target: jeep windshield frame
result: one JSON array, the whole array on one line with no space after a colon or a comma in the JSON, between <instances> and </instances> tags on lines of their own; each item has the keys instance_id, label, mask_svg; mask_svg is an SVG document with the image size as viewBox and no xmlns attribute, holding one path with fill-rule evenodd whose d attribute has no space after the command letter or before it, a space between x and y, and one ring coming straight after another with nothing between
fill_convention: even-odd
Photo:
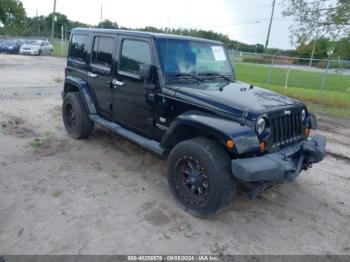
<instances>
[{"instance_id":1,"label":"jeep windshield frame","mask_svg":"<svg viewBox=\"0 0 350 262\"><path fill-rule=\"evenodd\" d=\"M236 81L233 67L226 49L222 43L218 42L184 38L164 38L155 38L157 54L159 59L160 69L164 78L164 84L175 84L181 82L201 84L204 81L208 83L213 82L219 83Z\"/></svg>"}]
</instances>

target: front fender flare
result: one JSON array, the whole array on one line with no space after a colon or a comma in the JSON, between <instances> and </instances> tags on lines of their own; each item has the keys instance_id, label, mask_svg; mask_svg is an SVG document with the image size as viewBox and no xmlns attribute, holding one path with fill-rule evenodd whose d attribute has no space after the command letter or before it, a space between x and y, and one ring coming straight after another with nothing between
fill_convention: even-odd
<instances>
[{"instance_id":1,"label":"front fender flare","mask_svg":"<svg viewBox=\"0 0 350 262\"><path fill-rule=\"evenodd\" d=\"M79 89L79 90L82 95L82 99L86 110L87 110L88 114L96 114L97 112L95 105L93 101L93 98L88 85L85 81L80 78L73 76L69 76L65 78L64 84L65 88L67 84L72 85ZM62 96L64 97L65 93L66 95L65 89Z\"/></svg>"},{"instance_id":2,"label":"front fender flare","mask_svg":"<svg viewBox=\"0 0 350 262\"><path fill-rule=\"evenodd\" d=\"M190 111L178 116L172 123L160 143L163 148L168 147L171 143L173 137L177 132L181 132L184 126L195 128L203 133L212 135L224 142L231 138L235 143L235 153L240 154L251 152L259 151L259 141L254 130L248 126L242 124L233 120L222 118L218 116L198 111Z\"/></svg>"},{"instance_id":3,"label":"front fender flare","mask_svg":"<svg viewBox=\"0 0 350 262\"><path fill-rule=\"evenodd\" d=\"M315 114L311 113L309 113L309 127L314 130L316 130L318 128L318 124L317 119Z\"/></svg>"}]
</instances>

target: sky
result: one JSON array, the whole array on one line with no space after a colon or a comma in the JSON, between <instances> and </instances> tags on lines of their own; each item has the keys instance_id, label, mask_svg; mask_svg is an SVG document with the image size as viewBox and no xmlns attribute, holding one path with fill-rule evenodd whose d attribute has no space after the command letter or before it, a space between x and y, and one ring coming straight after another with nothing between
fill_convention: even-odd
<instances>
[{"instance_id":1,"label":"sky","mask_svg":"<svg viewBox=\"0 0 350 262\"><path fill-rule=\"evenodd\" d=\"M118 25L133 28L138 28L147 26L151 26L163 28L167 27L176 28L192 28L216 31L228 35L231 39L243 42L249 44L254 44L258 43L265 44L272 7L272 0L170 0L57 0L56 11L65 14L71 20L72 20L94 25L99 23L101 19L101 4L102 6L102 18L111 20L118 23ZM269 47L288 49L293 47L290 42L289 33L289 27L291 24L291 19L282 16L282 0L276 0L276 8L269 43ZM22 0L28 16L43 15L47 15L52 12L54 0Z\"/></svg>"}]
</instances>

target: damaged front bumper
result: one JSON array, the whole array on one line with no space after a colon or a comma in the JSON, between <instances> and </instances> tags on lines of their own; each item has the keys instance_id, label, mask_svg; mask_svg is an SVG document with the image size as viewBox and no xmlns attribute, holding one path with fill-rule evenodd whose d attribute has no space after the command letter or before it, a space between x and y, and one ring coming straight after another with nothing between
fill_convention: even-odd
<instances>
[{"instance_id":1,"label":"damaged front bumper","mask_svg":"<svg viewBox=\"0 0 350 262\"><path fill-rule=\"evenodd\" d=\"M250 182L255 181L267 181L274 182L293 181L303 169L306 169L314 163L322 161L325 155L326 138L317 134L315 137L305 140L294 145L283 148L277 152L257 157L245 158L232 160L231 164L233 176L242 181Z\"/></svg>"}]
</instances>

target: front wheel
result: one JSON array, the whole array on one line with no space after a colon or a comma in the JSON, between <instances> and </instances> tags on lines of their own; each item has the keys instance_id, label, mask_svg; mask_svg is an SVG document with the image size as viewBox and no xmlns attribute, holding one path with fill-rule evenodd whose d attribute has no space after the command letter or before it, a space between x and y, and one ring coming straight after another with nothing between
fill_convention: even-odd
<instances>
[{"instance_id":1,"label":"front wheel","mask_svg":"<svg viewBox=\"0 0 350 262\"><path fill-rule=\"evenodd\" d=\"M92 132L94 127L94 123L90 120L88 115L84 107L84 105L79 92L72 92L65 95L62 108L62 112L63 120L65 128L70 136L76 139L86 138L89 137Z\"/></svg>"},{"instance_id":2,"label":"front wheel","mask_svg":"<svg viewBox=\"0 0 350 262\"><path fill-rule=\"evenodd\" d=\"M238 182L232 177L230 169L230 158L223 148L219 146L216 142L205 138L194 138L180 143L174 147L169 156L168 161L168 183L173 194L179 203L188 211L196 216L203 217L216 212L221 208L227 205L235 193Z\"/></svg>"}]
</instances>

